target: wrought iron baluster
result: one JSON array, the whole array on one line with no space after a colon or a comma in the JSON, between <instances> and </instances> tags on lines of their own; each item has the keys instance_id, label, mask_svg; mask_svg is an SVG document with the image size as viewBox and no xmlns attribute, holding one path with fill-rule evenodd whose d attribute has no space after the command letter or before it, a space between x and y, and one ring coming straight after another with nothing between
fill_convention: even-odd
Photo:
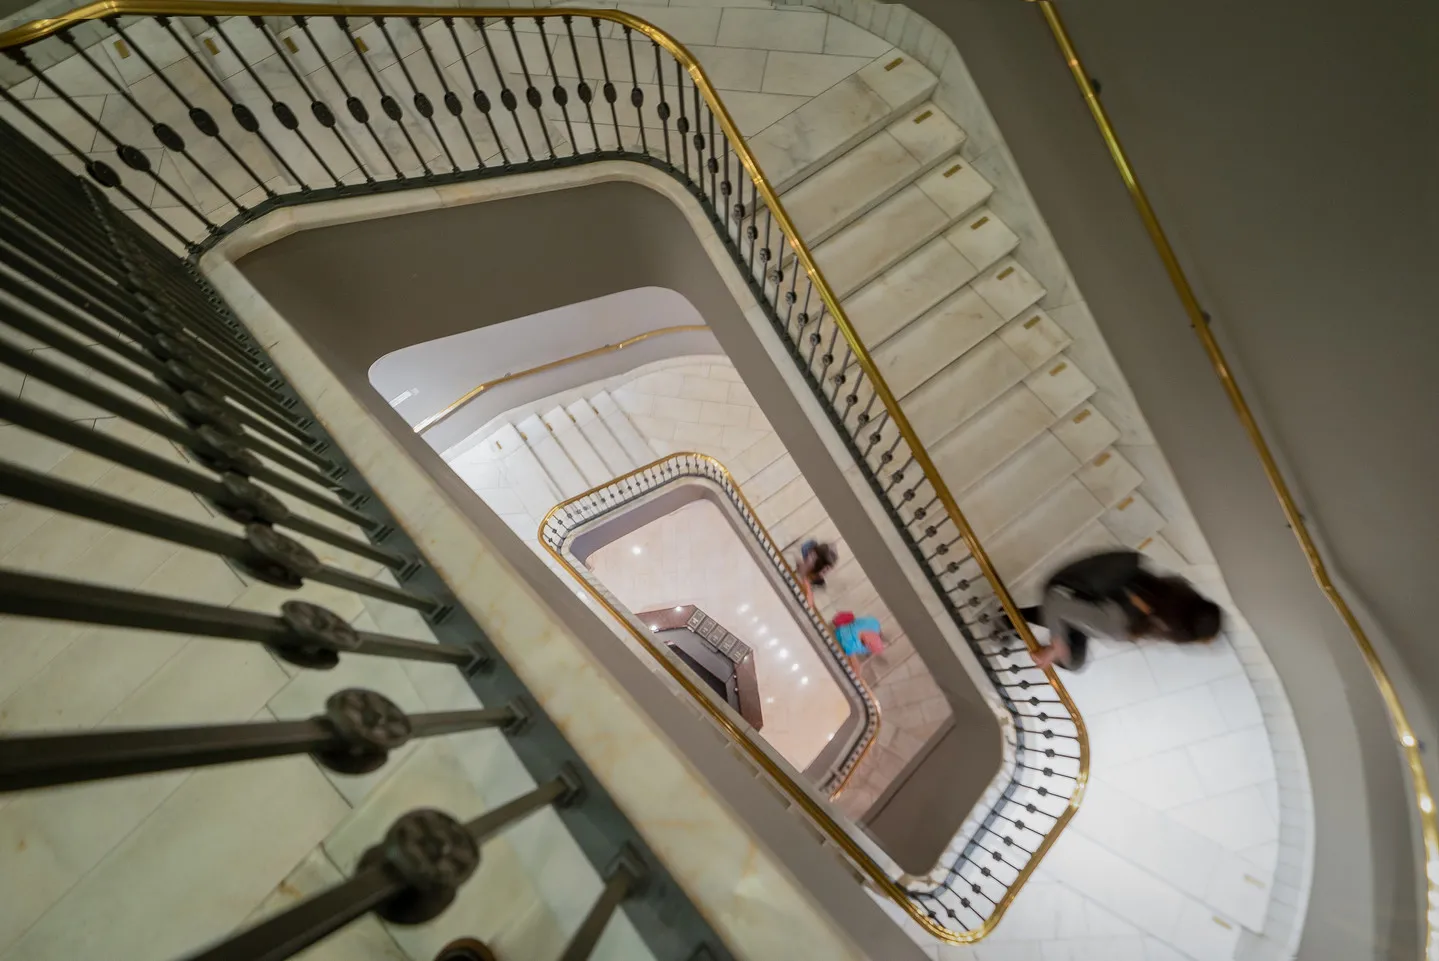
<instances>
[{"instance_id":1,"label":"wrought iron baluster","mask_svg":"<svg viewBox=\"0 0 1439 961\"><path fill-rule=\"evenodd\" d=\"M475 140L463 115L463 104L459 96L452 91L445 74L438 63L429 39L422 28L418 17L412 17L407 20L412 29L419 38L431 68L441 86L443 93L442 100L447 110L458 122L475 159L478 169L484 169L485 165ZM456 54L463 58L463 52L459 47L456 37ZM444 19L447 23L451 22L449 17Z\"/></svg>"},{"instance_id":2,"label":"wrought iron baluster","mask_svg":"<svg viewBox=\"0 0 1439 961\"><path fill-rule=\"evenodd\" d=\"M541 93L535 86L514 25L515 17L505 17L504 22L519 62L526 85L526 102L533 109L551 160L555 157L554 147L548 127L548 123L542 111L543 101Z\"/></svg>"},{"instance_id":3,"label":"wrought iron baluster","mask_svg":"<svg viewBox=\"0 0 1439 961\"><path fill-rule=\"evenodd\" d=\"M476 26L496 77L501 86L501 103L509 113L513 124L519 136L528 161L534 163L535 159L517 112L518 100L508 83L505 72L501 70L490 36L484 29L484 18L476 18Z\"/></svg>"},{"instance_id":4,"label":"wrought iron baluster","mask_svg":"<svg viewBox=\"0 0 1439 961\"><path fill-rule=\"evenodd\" d=\"M601 33L600 20L596 18L591 18L597 49L599 53L604 81L602 88L603 97L609 105L616 137L616 149L623 152L626 148L618 117L617 104L618 94L615 86L611 78L603 39Z\"/></svg>"},{"instance_id":5,"label":"wrought iron baluster","mask_svg":"<svg viewBox=\"0 0 1439 961\"><path fill-rule=\"evenodd\" d=\"M594 143L594 149L598 154L602 149L592 106L593 92L585 77L573 28L573 16L566 14L562 18L578 80L577 93L584 107Z\"/></svg>"},{"instance_id":6,"label":"wrought iron baluster","mask_svg":"<svg viewBox=\"0 0 1439 961\"><path fill-rule=\"evenodd\" d=\"M433 173L425 159L421 154L415 141L408 128L403 122L403 109L395 98L388 93L381 82L378 74L366 56L366 45L350 30L348 18L341 16L334 19L349 40L355 54L380 99L382 111L399 129L421 168L425 177L431 177ZM372 18L377 24L380 18Z\"/></svg>"},{"instance_id":7,"label":"wrought iron baluster","mask_svg":"<svg viewBox=\"0 0 1439 961\"><path fill-rule=\"evenodd\" d=\"M362 100L350 91L333 63L313 35L309 23L310 18L303 16L293 16L294 20L303 32L331 77L345 98L346 109L354 120L364 126L375 146L391 167L396 177L401 180L407 179L373 127L370 114ZM375 180L362 161L359 166L369 184ZM350 53L358 58L362 55L351 45ZM338 17L336 23L338 30Z\"/></svg>"},{"instance_id":8,"label":"wrought iron baluster","mask_svg":"<svg viewBox=\"0 0 1439 961\"><path fill-rule=\"evenodd\" d=\"M324 713L303 721L287 721L16 736L0 736L0 793L308 753L320 765L341 774L364 775L382 767L391 753L414 739L489 728L516 728L527 715L515 706L410 715L373 690L345 689L328 697Z\"/></svg>"},{"instance_id":9,"label":"wrought iron baluster","mask_svg":"<svg viewBox=\"0 0 1439 961\"><path fill-rule=\"evenodd\" d=\"M272 113L283 128L293 133L315 159L328 177L339 187L343 184L300 127L298 118L288 104L277 99L246 58L242 55L218 18L214 16L205 16L204 21L210 25L271 105ZM295 171L288 161L283 161L287 169L303 189L307 184Z\"/></svg>"},{"instance_id":10,"label":"wrought iron baluster","mask_svg":"<svg viewBox=\"0 0 1439 961\"><path fill-rule=\"evenodd\" d=\"M537 18L535 22L553 83L551 94L554 101L560 108L572 151L572 156L579 156L579 151L568 109L568 92L560 81L549 39L544 27L545 18Z\"/></svg>"},{"instance_id":11,"label":"wrought iron baluster","mask_svg":"<svg viewBox=\"0 0 1439 961\"><path fill-rule=\"evenodd\" d=\"M442 150L451 164L453 172L458 173L460 169L450 148L442 134L435 119L433 105L428 96L419 90L405 60L401 55L388 29L387 17L375 17L374 22L380 31L396 61L406 82L413 92L412 101L417 113L428 121ZM418 28L414 31L419 34Z\"/></svg>"},{"instance_id":12,"label":"wrought iron baluster","mask_svg":"<svg viewBox=\"0 0 1439 961\"><path fill-rule=\"evenodd\" d=\"M484 117L499 150L502 165L509 166L510 161L502 139L492 117L492 103L487 95L480 88L471 65L457 34L452 17L444 17L442 20L454 43L472 88L472 101ZM482 30L476 27L483 43L485 38Z\"/></svg>"},{"instance_id":13,"label":"wrought iron baluster","mask_svg":"<svg viewBox=\"0 0 1439 961\"><path fill-rule=\"evenodd\" d=\"M334 112L328 105L318 97L281 48L265 21L263 17L255 16L250 18L253 25L266 39L275 55L285 67L303 93L310 101L312 115L321 126L329 130L344 149L357 169L368 183L373 181L360 159L346 139L341 135ZM342 182L341 178L336 176L337 184ZM293 45L293 41L286 41Z\"/></svg>"},{"instance_id":14,"label":"wrought iron baluster","mask_svg":"<svg viewBox=\"0 0 1439 961\"><path fill-rule=\"evenodd\" d=\"M118 17L109 17L104 21L137 55L170 92L183 104L192 123L201 134L217 141L230 156L269 198L277 196L220 132L213 116L207 111L193 104L185 94L175 86L169 75L156 65L141 45L125 32ZM157 17L156 21L163 21L169 18Z\"/></svg>"},{"instance_id":15,"label":"wrought iron baluster","mask_svg":"<svg viewBox=\"0 0 1439 961\"><path fill-rule=\"evenodd\" d=\"M630 98L631 104L634 108L639 129L640 149L643 154L649 156L649 148L642 109L644 102L644 95L639 83L633 44L632 30L630 26L624 24L623 31L632 84Z\"/></svg>"},{"instance_id":16,"label":"wrought iron baluster","mask_svg":"<svg viewBox=\"0 0 1439 961\"><path fill-rule=\"evenodd\" d=\"M656 108L657 115L661 122L664 140L665 158L666 163L672 166L669 120L671 110L666 98L662 65L659 44L651 39L651 44L653 48L659 99Z\"/></svg>"}]
</instances>

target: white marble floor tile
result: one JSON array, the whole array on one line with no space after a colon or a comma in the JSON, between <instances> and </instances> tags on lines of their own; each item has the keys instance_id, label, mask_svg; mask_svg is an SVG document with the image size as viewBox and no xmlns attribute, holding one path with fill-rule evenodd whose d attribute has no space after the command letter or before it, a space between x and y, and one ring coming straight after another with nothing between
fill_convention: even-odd
<instances>
[{"instance_id":1,"label":"white marble floor tile","mask_svg":"<svg viewBox=\"0 0 1439 961\"><path fill-rule=\"evenodd\" d=\"M348 808L309 758L297 757L197 771L11 948L16 957L104 956L110 958L177 956L224 935L249 915L284 875L344 816Z\"/></svg>"},{"instance_id":2,"label":"white marble floor tile","mask_svg":"<svg viewBox=\"0 0 1439 961\"><path fill-rule=\"evenodd\" d=\"M761 90L766 93L785 94L812 98L869 64L872 58L840 56L826 54L772 51L768 55Z\"/></svg>"},{"instance_id":3,"label":"white marble floor tile","mask_svg":"<svg viewBox=\"0 0 1439 961\"><path fill-rule=\"evenodd\" d=\"M801 10L748 9L731 7L724 9L719 25L717 42L719 46L740 47L780 51L819 53L823 51L828 17L816 11Z\"/></svg>"},{"instance_id":4,"label":"white marble floor tile","mask_svg":"<svg viewBox=\"0 0 1439 961\"><path fill-rule=\"evenodd\" d=\"M888 42L838 17L830 16L828 20L828 27L824 42L824 52L829 54L873 58L883 55L890 47Z\"/></svg>"},{"instance_id":5,"label":"white marble floor tile","mask_svg":"<svg viewBox=\"0 0 1439 961\"><path fill-rule=\"evenodd\" d=\"M768 92L756 93L734 91L725 94L723 101L743 136L752 136L766 129L805 105L809 100L804 96Z\"/></svg>"},{"instance_id":6,"label":"white marble floor tile","mask_svg":"<svg viewBox=\"0 0 1439 961\"><path fill-rule=\"evenodd\" d=\"M728 106L729 100L727 93L731 91L760 92L769 51L761 49L689 45L688 49L696 58L715 87L725 93L723 98Z\"/></svg>"},{"instance_id":7,"label":"white marble floor tile","mask_svg":"<svg viewBox=\"0 0 1439 961\"><path fill-rule=\"evenodd\" d=\"M1186 749L1180 748L1117 764L1104 763L1102 777L1135 799L1159 811L1163 811L1202 799L1207 795L1207 790L1200 778Z\"/></svg>"}]
</instances>

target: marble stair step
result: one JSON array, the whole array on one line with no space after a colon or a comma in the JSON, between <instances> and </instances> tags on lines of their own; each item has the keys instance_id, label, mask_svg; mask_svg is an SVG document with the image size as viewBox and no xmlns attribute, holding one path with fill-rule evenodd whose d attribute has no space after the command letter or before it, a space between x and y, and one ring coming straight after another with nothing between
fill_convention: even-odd
<instances>
[{"instance_id":1,"label":"marble stair step","mask_svg":"<svg viewBox=\"0 0 1439 961\"><path fill-rule=\"evenodd\" d=\"M896 395L906 396L1003 326L1006 322L971 288L965 287L907 326L872 352L882 375Z\"/></svg>"},{"instance_id":2,"label":"marble stair step","mask_svg":"<svg viewBox=\"0 0 1439 961\"><path fill-rule=\"evenodd\" d=\"M843 298L855 292L937 236L951 224L951 217L915 185L906 187L814 249L815 259L836 296Z\"/></svg>"},{"instance_id":3,"label":"marble stair step","mask_svg":"<svg viewBox=\"0 0 1439 961\"><path fill-rule=\"evenodd\" d=\"M1070 561L1085 555L1117 548L1123 546L1101 523L1095 521L1086 525L1070 538L1059 545L1020 577L1008 581L1007 585L1018 604L1026 606L1040 602L1045 584L1052 573Z\"/></svg>"},{"instance_id":4,"label":"marble stair step","mask_svg":"<svg viewBox=\"0 0 1439 961\"><path fill-rule=\"evenodd\" d=\"M975 277L979 272L943 236L930 241L843 301L844 310L863 341L872 349Z\"/></svg>"},{"instance_id":5,"label":"marble stair step","mask_svg":"<svg viewBox=\"0 0 1439 961\"><path fill-rule=\"evenodd\" d=\"M983 541L1017 519L1058 485L1078 470L1081 464L1051 432L1043 431L1039 436L973 487L958 496L958 504L977 536Z\"/></svg>"},{"instance_id":6,"label":"marble stair step","mask_svg":"<svg viewBox=\"0 0 1439 961\"><path fill-rule=\"evenodd\" d=\"M608 427L600 418L588 400L581 399L570 404L567 409L568 414L573 418L577 428L581 432L603 462L609 478L619 476L639 466L625 451Z\"/></svg>"},{"instance_id":7,"label":"marble stair step","mask_svg":"<svg viewBox=\"0 0 1439 961\"><path fill-rule=\"evenodd\" d=\"M780 198L803 240L812 248L885 200L950 155L956 153L966 138L962 130L928 101L830 163ZM915 118L927 114L918 124Z\"/></svg>"},{"instance_id":8,"label":"marble stair step","mask_svg":"<svg viewBox=\"0 0 1439 961\"><path fill-rule=\"evenodd\" d=\"M1011 580L1022 578L1033 568L1040 566L1048 556L1087 525L1104 513L1103 507L1077 479L1069 478L1021 517L987 540L985 546L1001 578Z\"/></svg>"},{"instance_id":9,"label":"marble stair step","mask_svg":"<svg viewBox=\"0 0 1439 961\"><path fill-rule=\"evenodd\" d=\"M931 448L949 433L1023 379L1030 371L998 337L991 336L955 361L901 401L901 406L922 442Z\"/></svg>"},{"instance_id":10,"label":"marble stair step","mask_svg":"<svg viewBox=\"0 0 1439 961\"><path fill-rule=\"evenodd\" d=\"M929 449L934 462L950 491L961 492L975 485L1012 455L1035 438L1053 422L1052 412L1025 386L1019 385L1006 393Z\"/></svg>"},{"instance_id":11,"label":"marble stair step","mask_svg":"<svg viewBox=\"0 0 1439 961\"><path fill-rule=\"evenodd\" d=\"M608 391L602 391L591 398L590 402L601 420L628 456L638 467L656 460L655 452L620 408Z\"/></svg>"},{"instance_id":12,"label":"marble stair step","mask_svg":"<svg viewBox=\"0 0 1439 961\"><path fill-rule=\"evenodd\" d=\"M1076 472L1076 476L1105 507L1116 505L1138 488L1144 479L1143 474L1125 458L1111 447L1085 462Z\"/></svg>"},{"instance_id":13,"label":"marble stair step","mask_svg":"<svg viewBox=\"0 0 1439 961\"><path fill-rule=\"evenodd\" d=\"M588 488L603 484L612 477L602 459L567 411L558 406L544 414L542 418L563 451L581 474Z\"/></svg>"},{"instance_id":14,"label":"marble stair step","mask_svg":"<svg viewBox=\"0 0 1439 961\"><path fill-rule=\"evenodd\" d=\"M937 79L912 57L892 50L749 139L749 145L760 167L777 191L783 193L888 124L897 113L905 112L925 101L937 84Z\"/></svg>"},{"instance_id":15,"label":"marble stair step","mask_svg":"<svg viewBox=\"0 0 1439 961\"><path fill-rule=\"evenodd\" d=\"M553 484L564 498L576 497L589 487L580 471L570 459L554 436L549 426L537 414L532 414L519 422L518 429Z\"/></svg>"}]
</instances>

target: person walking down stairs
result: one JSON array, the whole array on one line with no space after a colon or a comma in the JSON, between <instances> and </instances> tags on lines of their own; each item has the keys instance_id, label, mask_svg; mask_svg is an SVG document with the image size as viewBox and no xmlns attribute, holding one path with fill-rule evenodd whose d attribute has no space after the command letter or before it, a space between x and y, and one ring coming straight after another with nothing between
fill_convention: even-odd
<instances>
[{"instance_id":1,"label":"person walking down stairs","mask_svg":"<svg viewBox=\"0 0 1439 961\"><path fill-rule=\"evenodd\" d=\"M1102 552L1072 561L1049 577L1040 605L1019 610L1028 623L1048 629L1048 645L1034 655L1034 662L1042 668L1053 664L1069 670L1078 670L1086 664L1089 638L1097 636L1120 640L1158 639L1176 643L1205 643L1214 639L1223 627L1220 606L1200 594L1186 579L1171 575L1158 575L1144 569L1141 555L1131 550Z\"/></svg>"},{"instance_id":2,"label":"person walking down stairs","mask_svg":"<svg viewBox=\"0 0 1439 961\"><path fill-rule=\"evenodd\" d=\"M799 562L796 566L796 572L800 581L800 585L811 608L817 609L813 592L815 588L823 588L825 584L825 574L834 567L838 559L837 551L831 544L808 540L801 545Z\"/></svg>"}]
</instances>

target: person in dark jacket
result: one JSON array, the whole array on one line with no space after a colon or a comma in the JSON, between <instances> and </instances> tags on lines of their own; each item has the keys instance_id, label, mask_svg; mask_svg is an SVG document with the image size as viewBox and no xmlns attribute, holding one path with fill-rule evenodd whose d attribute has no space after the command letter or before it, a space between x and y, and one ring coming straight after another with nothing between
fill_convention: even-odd
<instances>
[{"instance_id":1,"label":"person in dark jacket","mask_svg":"<svg viewBox=\"0 0 1439 961\"><path fill-rule=\"evenodd\" d=\"M1050 576L1040 606L1020 609L1027 622L1049 629L1049 645L1033 656L1038 667L1054 665L1074 671L1086 663L1088 639L1097 635L1119 640L1157 639L1180 643L1200 643L1214 640L1223 625L1219 606L1199 593L1182 577L1158 575L1144 569L1140 553L1124 550L1094 554L1071 562Z\"/></svg>"},{"instance_id":2,"label":"person in dark jacket","mask_svg":"<svg viewBox=\"0 0 1439 961\"><path fill-rule=\"evenodd\" d=\"M825 576L835 565L838 559L837 550L830 544L808 539L801 545L799 562L795 569L800 581L800 585L811 607L816 607L813 590L825 587Z\"/></svg>"}]
</instances>

